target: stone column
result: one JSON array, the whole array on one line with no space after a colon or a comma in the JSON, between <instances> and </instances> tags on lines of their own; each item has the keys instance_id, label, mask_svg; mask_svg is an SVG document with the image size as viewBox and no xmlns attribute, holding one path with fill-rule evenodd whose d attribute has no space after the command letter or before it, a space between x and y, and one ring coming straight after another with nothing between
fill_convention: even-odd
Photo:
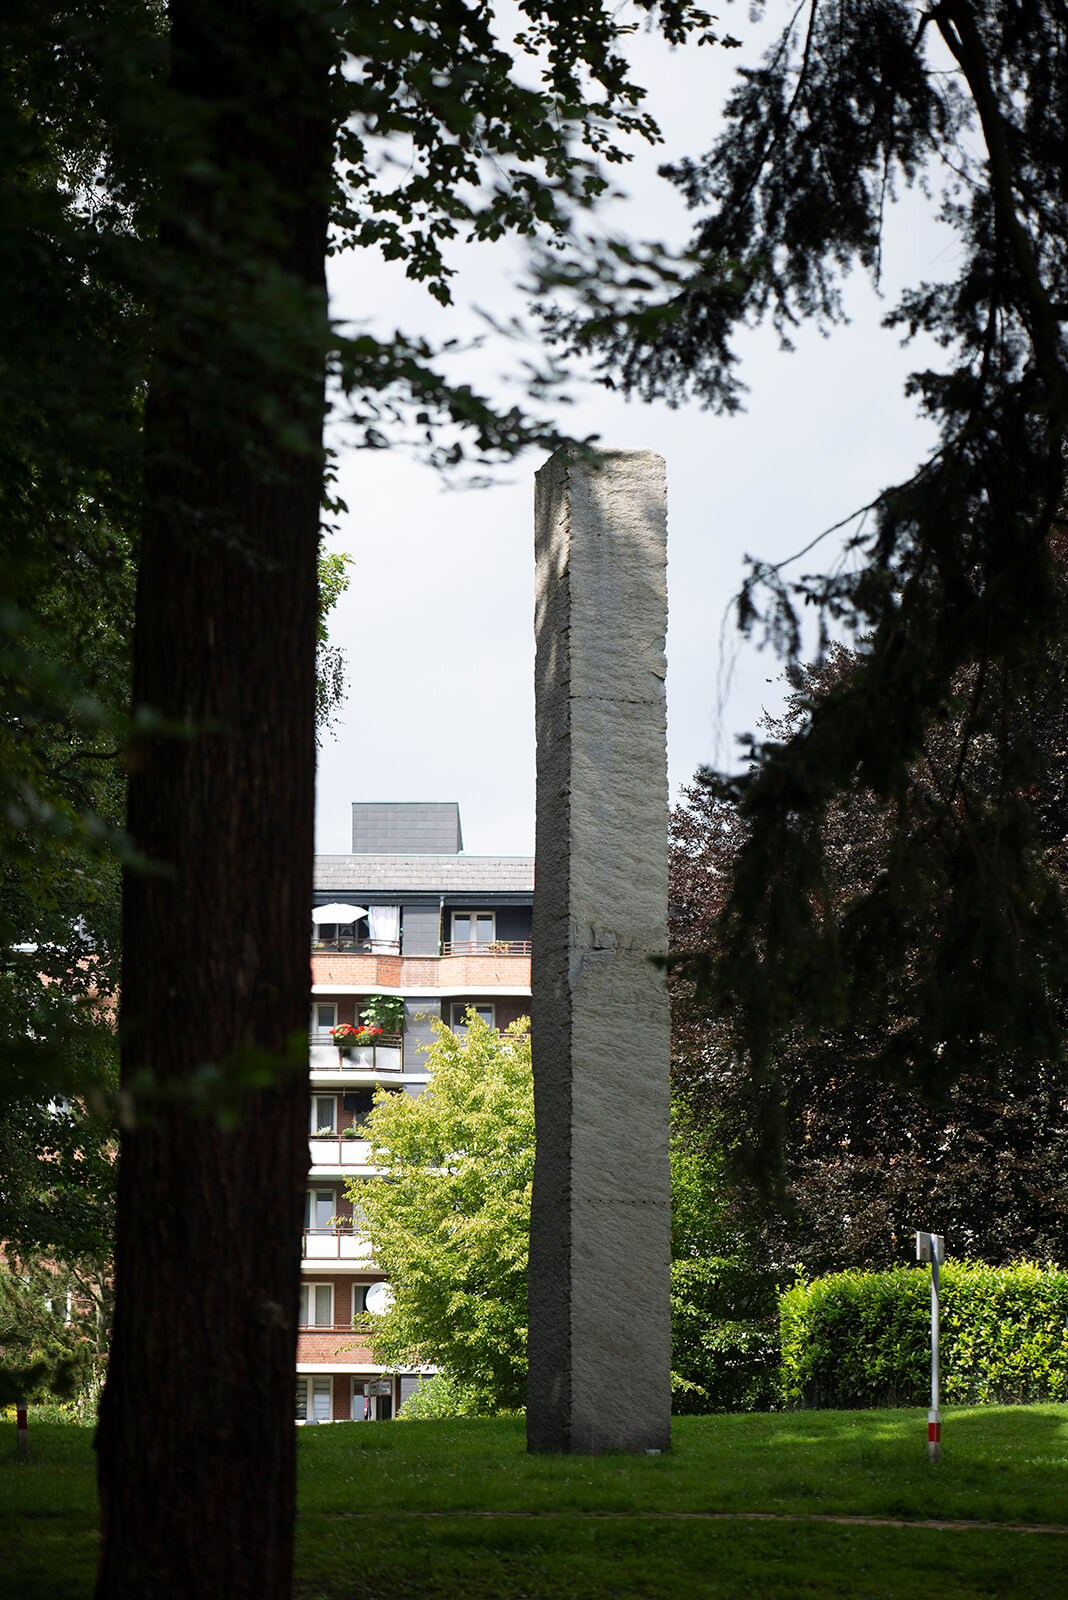
<instances>
[{"instance_id":1,"label":"stone column","mask_svg":"<svg viewBox=\"0 0 1068 1600\"><path fill-rule=\"evenodd\" d=\"M536 635L537 817L533 926L532 1025L537 1141L530 1244L527 1438L530 1451L588 1452L666 1450L670 1444L670 1353L669 1012L665 975L651 958L667 951L666 598L666 484L663 458L646 451L603 452L593 462L561 449L536 477Z\"/></svg>"}]
</instances>

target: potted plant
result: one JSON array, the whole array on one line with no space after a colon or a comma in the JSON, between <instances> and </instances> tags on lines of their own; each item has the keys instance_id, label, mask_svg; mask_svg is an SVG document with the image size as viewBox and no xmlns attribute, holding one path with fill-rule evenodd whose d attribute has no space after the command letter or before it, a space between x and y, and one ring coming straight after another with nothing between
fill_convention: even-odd
<instances>
[{"instance_id":1,"label":"potted plant","mask_svg":"<svg viewBox=\"0 0 1068 1600\"><path fill-rule=\"evenodd\" d=\"M359 1046L370 1046L377 1042L383 1031L380 1027L371 1026L361 1023L339 1025L330 1030L333 1041L341 1050Z\"/></svg>"},{"instance_id":2,"label":"potted plant","mask_svg":"<svg viewBox=\"0 0 1068 1600\"><path fill-rule=\"evenodd\" d=\"M361 1011L361 1018L365 1028L375 1029L379 1034L400 1035L404 1030L404 1000L399 996L389 996L382 994L367 996Z\"/></svg>"}]
</instances>

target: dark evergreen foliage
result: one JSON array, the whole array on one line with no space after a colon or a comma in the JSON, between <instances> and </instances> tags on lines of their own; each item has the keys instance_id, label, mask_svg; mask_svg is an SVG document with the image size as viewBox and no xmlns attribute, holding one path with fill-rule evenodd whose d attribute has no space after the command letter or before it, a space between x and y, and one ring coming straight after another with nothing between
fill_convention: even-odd
<instances>
[{"instance_id":1,"label":"dark evergreen foliage","mask_svg":"<svg viewBox=\"0 0 1068 1600\"><path fill-rule=\"evenodd\" d=\"M41 1400L53 1395L66 1400L93 1390L100 1374L96 1307L86 1296L76 1278L66 1271L33 1259L9 1258L0 1269L0 1405L8 1406L22 1399Z\"/></svg>"},{"instance_id":2,"label":"dark evergreen foliage","mask_svg":"<svg viewBox=\"0 0 1068 1600\"><path fill-rule=\"evenodd\" d=\"M736 1046L730 1019L719 1015L684 967L673 979L674 1072L693 1113L753 1174L756 1136L774 1115L783 1163L779 1196L762 1214L770 1257L780 1273L890 1267L910 1257L916 1226L943 1233L954 1254L999 1265L1027 1256L1042 1260L1068 1260L1068 1225L1063 1202L1064 1149L1068 1133L1068 1063L1058 1054L1036 1060L1028 1047L990 1037L957 1039L953 1079L929 1084L921 1095L904 1072L893 1082L880 1069L913 1023L908 1008L926 965L942 960L940 931L933 911L929 924L913 923L912 943L881 971L873 959L866 976L872 993L860 1024L822 1029L800 1022L776 1040L773 1074L757 1086ZM749 825L742 807L698 784L672 819L672 945L679 954L713 947ZM898 810L869 791L854 790L827 806L822 840L833 903L827 912L848 927L851 910L886 874L897 845ZM1060 695L1032 707L1036 719L1029 731L1046 778L1028 794L1026 825L1037 841L1035 868L1059 886L1065 879L1067 716ZM908 780L913 811L933 813L959 759L960 727L951 717L933 728ZM785 716L767 729L786 744L822 695L833 693L863 666L863 658L834 646L823 668L795 675L796 691ZM967 779L980 792L997 785L999 742L989 733L970 742ZM935 907L948 870L933 851L929 892ZM977 668L957 684L957 714L965 716ZM1056 998L1049 1008L1059 1023L1064 1004ZM743 1215L752 1201L736 1199Z\"/></svg>"},{"instance_id":3,"label":"dark evergreen foliage","mask_svg":"<svg viewBox=\"0 0 1068 1600\"><path fill-rule=\"evenodd\" d=\"M1032 1061L1063 1056L1068 924L1061 887L1043 857L1034 792L1048 785L1048 758L1033 734L1042 704L1062 695L1064 599L1055 535L1064 482L1063 442L1068 430L1068 10L1062 0L943 0L923 10L898 0L805 0L760 68L743 72L727 110L727 128L707 155L666 170L698 214L692 279L633 310L601 274L594 315L555 319L557 334L598 353L606 378L634 392L733 408L740 392L729 337L738 324L769 316L783 335L806 318L828 327L841 317L840 279L854 265L878 275L881 243L901 184L929 184L960 241L955 277L917 286L887 318L891 326L931 334L947 353L943 367L914 373L909 388L939 428L940 445L910 480L873 496L835 573L790 580L782 568L754 564L739 601L740 624L764 631L793 660L800 649L799 608L814 605L824 622L871 635L858 669L810 705L787 739L762 742L747 773L718 791L739 805L746 825L711 955L692 965L747 1058L762 1128L753 1159L770 1161L778 1123L777 1040L794 1028L866 1030L892 1015L873 1065L928 1093L1002 1046ZM889 810L890 830L878 871L847 900L837 893L826 818L837 796L869 794ZM957 749L935 785L913 781L931 728L953 727Z\"/></svg>"}]
</instances>

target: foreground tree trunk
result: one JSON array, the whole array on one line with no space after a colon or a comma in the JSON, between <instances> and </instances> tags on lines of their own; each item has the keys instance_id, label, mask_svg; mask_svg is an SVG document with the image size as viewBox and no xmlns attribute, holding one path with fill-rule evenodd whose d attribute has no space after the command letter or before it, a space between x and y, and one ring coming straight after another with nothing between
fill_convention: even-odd
<instances>
[{"instance_id":1,"label":"foreground tree trunk","mask_svg":"<svg viewBox=\"0 0 1068 1600\"><path fill-rule=\"evenodd\" d=\"M143 728L130 749L129 831L154 868L128 875L124 913L123 1070L133 1116L120 1150L115 1338L98 1439L104 1537L98 1595L110 1599L282 1600L290 1586L295 1483L294 1368L307 1123L306 1055L313 820L317 549L321 475L327 190L332 148L329 102L331 41L314 0L171 0L171 122L162 178L155 365L146 416L146 508L139 576L134 704L192 729ZM241 1118L229 1127L217 1108L237 1096Z\"/></svg>"}]
</instances>

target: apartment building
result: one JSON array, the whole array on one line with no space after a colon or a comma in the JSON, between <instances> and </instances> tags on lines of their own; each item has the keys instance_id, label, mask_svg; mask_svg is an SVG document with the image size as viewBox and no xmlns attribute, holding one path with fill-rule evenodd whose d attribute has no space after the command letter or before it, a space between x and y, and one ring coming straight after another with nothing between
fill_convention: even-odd
<instances>
[{"instance_id":1,"label":"apartment building","mask_svg":"<svg viewBox=\"0 0 1068 1600\"><path fill-rule=\"evenodd\" d=\"M351 1329L354 1315L381 1307L386 1282L359 1230L359 1210L344 1193L347 1180L377 1181L362 1128L376 1089L418 1095L428 1082L426 1055L419 1049L433 1040L432 1018L459 1029L469 1006L499 1029L529 1013L531 924L534 870L533 858L465 856L457 804L354 803L351 854L316 857L313 912L309 1124L311 1163L304 1230L296 1418L304 1422L390 1419L419 1382L418 1373L385 1373ZM371 1043L340 1047L332 1030L357 1023L371 995L395 998L398 1032L384 1032Z\"/></svg>"}]
</instances>

